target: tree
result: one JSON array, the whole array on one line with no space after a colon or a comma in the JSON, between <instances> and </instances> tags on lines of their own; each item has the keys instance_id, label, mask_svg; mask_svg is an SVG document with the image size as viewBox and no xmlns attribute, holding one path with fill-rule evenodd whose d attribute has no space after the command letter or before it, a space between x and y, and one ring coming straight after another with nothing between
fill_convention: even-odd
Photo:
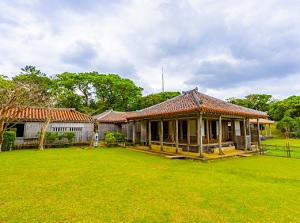
<instances>
[{"instance_id":1,"label":"tree","mask_svg":"<svg viewBox=\"0 0 300 223\"><path fill-rule=\"evenodd\" d=\"M276 128L280 130L285 133L286 138L289 138L292 130L298 130L299 132L299 121L295 119L288 116L285 116L277 123Z\"/></svg>"},{"instance_id":2,"label":"tree","mask_svg":"<svg viewBox=\"0 0 300 223\"><path fill-rule=\"evenodd\" d=\"M269 111L269 114L272 119L276 121L279 121L276 126L276 128L284 132L287 138L289 137L291 132L296 132L298 135L300 124L300 96L290 96L290 97L281 101L278 101L272 104Z\"/></svg>"},{"instance_id":3,"label":"tree","mask_svg":"<svg viewBox=\"0 0 300 223\"><path fill-rule=\"evenodd\" d=\"M20 114L25 107L34 105L36 103L36 99L39 94L36 90L27 85L17 81L11 80L7 77L0 75L0 152L2 147L3 139L4 132L8 129L8 127L11 123L15 123L19 121L18 115Z\"/></svg>"},{"instance_id":4,"label":"tree","mask_svg":"<svg viewBox=\"0 0 300 223\"><path fill-rule=\"evenodd\" d=\"M274 98L273 100L272 95L264 94L252 94L245 96L245 99L240 99L233 97L225 100L227 101L227 102L245 107L257 110L266 112L269 110L269 106L274 102Z\"/></svg>"},{"instance_id":5,"label":"tree","mask_svg":"<svg viewBox=\"0 0 300 223\"><path fill-rule=\"evenodd\" d=\"M121 77L115 74L110 74L106 75L94 73L93 82L93 86L95 90L96 103L100 109L96 112L101 112L109 109L113 109L119 111L125 111L130 109L136 98L141 97L141 93L143 89L135 85L133 81L125 78L121 78Z\"/></svg>"},{"instance_id":6,"label":"tree","mask_svg":"<svg viewBox=\"0 0 300 223\"><path fill-rule=\"evenodd\" d=\"M21 85L25 86L29 89L34 89L35 97L31 99L36 106L41 107L47 108L47 114L46 119L42 126L40 130L38 145L38 150L43 150L44 146L44 141L47 127L51 121L52 117L52 113L53 113L51 108L54 106L54 102L56 98L57 93L52 80L39 70L38 70L33 66L27 66L21 69L23 71L18 75L13 78L13 81Z\"/></svg>"},{"instance_id":7,"label":"tree","mask_svg":"<svg viewBox=\"0 0 300 223\"><path fill-rule=\"evenodd\" d=\"M178 92L161 92L156 94L152 94L142 97L138 97L135 101L131 109L132 110L138 110L149 107L167 100L177 96L181 94Z\"/></svg>"},{"instance_id":8,"label":"tree","mask_svg":"<svg viewBox=\"0 0 300 223\"><path fill-rule=\"evenodd\" d=\"M283 100L282 101L278 101L272 104L270 107L269 113L268 113L273 120L277 121L281 120L284 116L288 116L292 118L300 117L300 96L290 96L290 97Z\"/></svg>"},{"instance_id":9,"label":"tree","mask_svg":"<svg viewBox=\"0 0 300 223\"><path fill-rule=\"evenodd\" d=\"M56 75L54 80L56 88L59 92L60 97L59 97L57 102L57 106L62 107L70 107L82 112L89 113L90 109L89 110L90 105L94 103L93 96L93 92L94 92L92 83L93 74L96 72L84 73L74 73L64 72L64 73Z\"/></svg>"}]
</instances>

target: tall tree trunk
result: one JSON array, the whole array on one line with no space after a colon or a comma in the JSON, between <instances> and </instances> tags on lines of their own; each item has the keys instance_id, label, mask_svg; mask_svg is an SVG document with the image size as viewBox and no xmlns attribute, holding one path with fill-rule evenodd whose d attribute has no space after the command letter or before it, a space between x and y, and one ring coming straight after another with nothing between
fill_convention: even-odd
<instances>
[{"instance_id":1,"label":"tall tree trunk","mask_svg":"<svg viewBox=\"0 0 300 223\"><path fill-rule=\"evenodd\" d=\"M4 124L4 119L1 119L0 122L0 152L2 152L2 147L4 135L4 129L5 131L4 126L5 122Z\"/></svg>"},{"instance_id":2,"label":"tall tree trunk","mask_svg":"<svg viewBox=\"0 0 300 223\"><path fill-rule=\"evenodd\" d=\"M43 150L44 148L44 142L46 130L51 120L52 114L52 112L49 108L46 120L43 124L41 128L39 139L38 146L38 150Z\"/></svg>"}]
</instances>

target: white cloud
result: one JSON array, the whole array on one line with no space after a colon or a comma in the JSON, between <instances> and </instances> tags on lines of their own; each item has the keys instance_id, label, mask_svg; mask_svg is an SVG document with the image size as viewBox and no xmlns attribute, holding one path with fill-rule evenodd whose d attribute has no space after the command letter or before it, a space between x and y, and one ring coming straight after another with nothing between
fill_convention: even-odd
<instances>
[{"instance_id":1,"label":"white cloud","mask_svg":"<svg viewBox=\"0 0 300 223\"><path fill-rule=\"evenodd\" d=\"M221 98L242 97L251 93L268 93L280 98L299 93L299 86L295 80L299 77L300 30L298 10L300 3L290 0L283 2L278 0L270 1L247 0L243 1L226 0L215 2L204 0L164 0L142 1L137 0L99 1L92 0L82 1L55 0L51 1L39 0L30 1L12 0L5 0L0 3L0 40L1 44L0 73L11 75L18 73L21 67L32 65L50 75L67 71L71 72L96 71L107 73L117 73L124 77L132 78L136 84L144 88L146 94L161 91L161 67L164 66L165 90L180 91L198 86L202 92Z\"/></svg>"}]
</instances>

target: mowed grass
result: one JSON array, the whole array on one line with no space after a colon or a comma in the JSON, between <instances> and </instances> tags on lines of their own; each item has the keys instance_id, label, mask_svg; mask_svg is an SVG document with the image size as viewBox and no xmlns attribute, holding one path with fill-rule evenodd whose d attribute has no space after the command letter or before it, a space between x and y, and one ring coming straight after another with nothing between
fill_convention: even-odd
<instances>
[{"instance_id":1,"label":"mowed grass","mask_svg":"<svg viewBox=\"0 0 300 223\"><path fill-rule=\"evenodd\" d=\"M225 160L212 163L205 163L183 160L172 160L119 148L107 149L109 148L89 149L70 148L72 149L49 149L42 151L31 150L4 152L0 154L0 180L0 222L152 222L279 222L300 222L300 160L256 155L252 157Z\"/></svg>"}]
</instances>

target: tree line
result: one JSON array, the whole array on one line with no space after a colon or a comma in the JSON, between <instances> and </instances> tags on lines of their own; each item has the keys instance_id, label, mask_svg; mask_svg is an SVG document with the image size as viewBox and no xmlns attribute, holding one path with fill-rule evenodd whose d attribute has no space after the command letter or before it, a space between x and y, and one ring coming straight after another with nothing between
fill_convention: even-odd
<instances>
[{"instance_id":1,"label":"tree line","mask_svg":"<svg viewBox=\"0 0 300 223\"><path fill-rule=\"evenodd\" d=\"M93 115L98 114L106 110L112 109L118 111L133 111L142 109L157 104L181 94L178 92L164 92L142 96L142 87L137 86L131 79L123 78L116 74L103 74L96 72L88 72L76 73L66 72L49 77L34 66L29 65L21 69L20 73L11 78L1 75L0 76L0 152L3 139L3 132L8 129L13 121L11 117L16 117L21 107L28 107L32 106L48 108L58 107L63 108L74 108L78 111L86 114ZM300 96L292 96L283 100L275 100L272 95L264 94L251 94L242 99L236 98L230 98L226 101L249 108L266 112L269 114L270 119L278 121L277 128L285 132L287 137L291 135L296 137L300 136L299 126L300 128ZM45 122L41 130L40 139L41 144L39 148L43 148L43 142L44 132L51 119L51 109L49 109L49 116Z\"/></svg>"},{"instance_id":2,"label":"tree line","mask_svg":"<svg viewBox=\"0 0 300 223\"><path fill-rule=\"evenodd\" d=\"M41 151L43 149L46 130L51 120L52 116L51 108L57 107L60 108L74 108L80 112L91 115L98 114L106 110L112 109L118 111L132 111L142 109L161 102L180 94L179 92L165 92L157 94L153 94L146 96L142 96L142 92L143 88L136 86L132 80L123 78L116 74L101 74L97 72L92 72L74 73L66 72L49 77L34 66L27 66L21 69L20 73L10 78L0 74L0 152L2 147L4 132L12 127L17 121L18 115L24 107L39 107L48 108L48 114L44 123L40 131L38 147Z\"/></svg>"}]
</instances>

